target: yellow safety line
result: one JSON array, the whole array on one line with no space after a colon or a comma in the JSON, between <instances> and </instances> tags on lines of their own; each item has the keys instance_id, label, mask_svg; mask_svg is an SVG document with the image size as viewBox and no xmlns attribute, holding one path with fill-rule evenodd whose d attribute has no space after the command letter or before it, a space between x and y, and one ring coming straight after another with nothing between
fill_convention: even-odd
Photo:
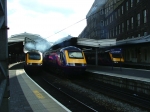
<instances>
[{"instance_id":1,"label":"yellow safety line","mask_svg":"<svg viewBox=\"0 0 150 112\"><path fill-rule=\"evenodd\" d=\"M39 91L35 90L33 92L36 96L36 97L40 99L44 99L45 98Z\"/></svg>"}]
</instances>

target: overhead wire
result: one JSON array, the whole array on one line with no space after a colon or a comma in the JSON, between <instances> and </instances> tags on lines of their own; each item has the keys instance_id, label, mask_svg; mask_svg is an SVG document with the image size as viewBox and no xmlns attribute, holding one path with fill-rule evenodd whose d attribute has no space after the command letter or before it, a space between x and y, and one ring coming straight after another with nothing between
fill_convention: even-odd
<instances>
[{"instance_id":1,"label":"overhead wire","mask_svg":"<svg viewBox=\"0 0 150 112\"><path fill-rule=\"evenodd\" d=\"M99 10L85 18L80 20L73 24L68 26L65 28L64 28L61 30L55 33L50 36L46 37L48 38L53 36L71 27L81 22L86 19L91 18L89 17L93 16L98 13L102 10L103 10L103 13L105 9L113 6L115 3L112 3L114 4L107 6L109 7L101 8L101 10ZM119 2L118 0L116 3ZM105 5L105 4L104 3L104 5Z\"/></svg>"}]
</instances>

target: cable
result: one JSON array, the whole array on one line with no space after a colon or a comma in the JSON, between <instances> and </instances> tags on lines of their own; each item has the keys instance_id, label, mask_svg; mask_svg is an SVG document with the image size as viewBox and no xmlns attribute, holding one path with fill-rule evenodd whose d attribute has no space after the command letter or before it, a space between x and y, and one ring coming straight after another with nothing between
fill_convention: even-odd
<instances>
[{"instance_id":1,"label":"cable","mask_svg":"<svg viewBox=\"0 0 150 112\"><path fill-rule=\"evenodd\" d=\"M101 10L97 11L94 13L83 19L78 21L78 22L75 23L59 31L48 37L47 38L51 37L69 28L72 26L73 26L83 21L84 20L89 18L100 12L102 10L103 10L103 13L105 13L105 9L110 8L108 7L112 7L117 3L118 3L122 1L117 1L115 4L114 1L111 5L107 5L109 6L101 9ZM104 2L106 3L102 5L104 5L108 2Z\"/></svg>"}]
</instances>

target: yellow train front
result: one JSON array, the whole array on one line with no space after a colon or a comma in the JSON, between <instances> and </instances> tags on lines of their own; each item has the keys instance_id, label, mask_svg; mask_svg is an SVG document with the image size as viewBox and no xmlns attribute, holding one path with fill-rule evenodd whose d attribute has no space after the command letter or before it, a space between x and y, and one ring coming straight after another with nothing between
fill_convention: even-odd
<instances>
[{"instance_id":1,"label":"yellow train front","mask_svg":"<svg viewBox=\"0 0 150 112\"><path fill-rule=\"evenodd\" d=\"M42 68L41 67L43 63L43 57L41 52L37 51L32 50L34 51L30 51L26 53L25 54L25 68L27 69L31 69L36 68L34 69L38 68Z\"/></svg>"},{"instance_id":2,"label":"yellow train front","mask_svg":"<svg viewBox=\"0 0 150 112\"><path fill-rule=\"evenodd\" d=\"M72 46L67 46L69 47L65 47L57 50L47 51L49 52L45 53L44 60L44 65L45 65L50 69L54 70L58 72L59 70L59 73L69 75L76 75L83 74L85 72L87 65L86 60L84 54L82 50L76 47Z\"/></svg>"},{"instance_id":3,"label":"yellow train front","mask_svg":"<svg viewBox=\"0 0 150 112\"><path fill-rule=\"evenodd\" d=\"M113 63L117 65L117 64L124 63L124 59L122 55L122 49L120 48L113 48L115 49L111 49L109 52L110 57Z\"/></svg>"}]
</instances>

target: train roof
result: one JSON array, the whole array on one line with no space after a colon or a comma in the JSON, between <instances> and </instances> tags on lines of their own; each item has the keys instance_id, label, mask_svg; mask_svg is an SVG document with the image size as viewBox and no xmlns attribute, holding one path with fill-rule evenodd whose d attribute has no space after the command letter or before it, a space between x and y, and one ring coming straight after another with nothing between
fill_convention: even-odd
<instances>
[{"instance_id":1,"label":"train roof","mask_svg":"<svg viewBox=\"0 0 150 112\"><path fill-rule=\"evenodd\" d=\"M74 46L70 46L62 48L61 47L60 51L65 50L80 50L81 52L81 49Z\"/></svg>"},{"instance_id":2,"label":"train roof","mask_svg":"<svg viewBox=\"0 0 150 112\"><path fill-rule=\"evenodd\" d=\"M28 53L33 53L34 52L42 54L40 51L36 50L32 50L27 52Z\"/></svg>"}]
</instances>

